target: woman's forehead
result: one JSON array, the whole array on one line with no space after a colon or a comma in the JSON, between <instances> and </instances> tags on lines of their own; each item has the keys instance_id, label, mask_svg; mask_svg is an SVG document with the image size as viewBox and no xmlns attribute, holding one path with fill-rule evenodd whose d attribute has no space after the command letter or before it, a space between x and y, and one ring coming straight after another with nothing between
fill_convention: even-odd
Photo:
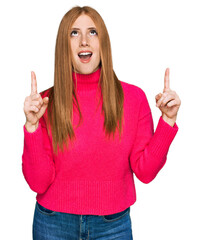
<instances>
[{"instance_id":1,"label":"woman's forehead","mask_svg":"<svg viewBox=\"0 0 202 240\"><path fill-rule=\"evenodd\" d=\"M72 25L72 28L76 28L85 27L91 28L95 27L95 25L93 21L88 15L84 14L83 14L79 16Z\"/></svg>"}]
</instances>

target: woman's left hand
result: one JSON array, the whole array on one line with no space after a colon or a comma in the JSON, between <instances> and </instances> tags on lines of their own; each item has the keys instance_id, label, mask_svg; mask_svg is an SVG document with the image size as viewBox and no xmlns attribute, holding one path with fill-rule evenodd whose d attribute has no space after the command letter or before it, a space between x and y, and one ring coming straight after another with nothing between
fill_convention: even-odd
<instances>
[{"instance_id":1,"label":"woman's left hand","mask_svg":"<svg viewBox=\"0 0 202 240\"><path fill-rule=\"evenodd\" d=\"M170 89L169 70L169 68L167 68L165 72L163 93L164 94L160 93L155 96L156 101L156 105L160 110L162 113L162 118L172 126L173 126L176 120L178 111L181 104L181 101L179 97L176 92Z\"/></svg>"}]
</instances>

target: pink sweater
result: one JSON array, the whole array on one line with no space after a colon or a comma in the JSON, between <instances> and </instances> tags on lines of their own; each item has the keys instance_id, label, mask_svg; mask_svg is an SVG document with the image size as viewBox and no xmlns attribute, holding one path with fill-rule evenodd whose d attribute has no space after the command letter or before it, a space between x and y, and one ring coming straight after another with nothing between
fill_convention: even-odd
<instances>
[{"instance_id":1,"label":"pink sweater","mask_svg":"<svg viewBox=\"0 0 202 240\"><path fill-rule=\"evenodd\" d=\"M94 215L103 215L116 213L122 211L136 202L136 193L133 174L144 183L148 183L152 181L166 162L168 150L178 130L177 123L172 127L160 117L155 132L154 132L152 115L146 95L142 89L134 85L121 81L124 93L124 120L122 140L118 142L118 131L115 140L105 138L103 129L104 117L101 113L101 103L97 112L96 109L97 101L96 94L101 68L95 72L87 75L77 74L78 78L77 89L81 111L84 121L77 129L74 128L77 140L74 143L69 145L69 149L64 153L59 153L58 157L53 153L52 144L52 138L48 135L45 120L47 116L47 110L40 120L38 128L32 133L29 133L24 126L24 147L22 157L22 169L24 177L32 191L37 193L36 200L43 206L51 210L68 213L85 215L89 214ZM77 125L78 121L78 115L74 111L73 120L73 126Z\"/></svg>"}]
</instances>

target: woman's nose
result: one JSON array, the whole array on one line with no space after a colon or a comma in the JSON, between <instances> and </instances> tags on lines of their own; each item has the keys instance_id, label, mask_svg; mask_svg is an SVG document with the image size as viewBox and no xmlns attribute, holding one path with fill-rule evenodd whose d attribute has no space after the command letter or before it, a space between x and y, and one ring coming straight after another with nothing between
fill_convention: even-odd
<instances>
[{"instance_id":1,"label":"woman's nose","mask_svg":"<svg viewBox=\"0 0 202 240\"><path fill-rule=\"evenodd\" d=\"M87 37L84 35L82 35L81 38L81 44L80 42L81 46L85 46L88 45Z\"/></svg>"}]
</instances>

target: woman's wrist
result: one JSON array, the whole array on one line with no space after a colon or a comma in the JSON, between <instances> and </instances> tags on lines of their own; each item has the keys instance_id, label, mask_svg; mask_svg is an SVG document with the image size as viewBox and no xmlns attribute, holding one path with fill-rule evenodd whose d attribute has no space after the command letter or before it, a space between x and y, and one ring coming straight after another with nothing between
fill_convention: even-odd
<instances>
[{"instance_id":1,"label":"woman's wrist","mask_svg":"<svg viewBox=\"0 0 202 240\"><path fill-rule=\"evenodd\" d=\"M163 114L162 116L163 120L169 124L169 125L173 127L176 121L176 117L174 118L168 118L167 116Z\"/></svg>"},{"instance_id":2,"label":"woman's wrist","mask_svg":"<svg viewBox=\"0 0 202 240\"><path fill-rule=\"evenodd\" d=\"M35 131L38 127L38 121L37 124L33 125L28 122L26 122L25 125L26 130L31 133Z\"/></svg>"}]
</instances>

